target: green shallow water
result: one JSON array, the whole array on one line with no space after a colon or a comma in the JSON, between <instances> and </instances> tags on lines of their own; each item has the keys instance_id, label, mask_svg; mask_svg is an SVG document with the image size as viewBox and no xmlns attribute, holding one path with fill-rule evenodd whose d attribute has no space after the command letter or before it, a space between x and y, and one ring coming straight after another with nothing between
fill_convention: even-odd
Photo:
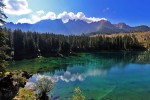
<instances>
[{"instance_id":1,"label":"green shallow water","mask_svg":"<svg viewBox=\"0 0 150 100\"><path fill-rule=\"evenodd\" d=\"M48 94L50 95L52 94L59 97L60 100L67 100L68 97L72 96L75 87L80 87L87 99L92 100L90 99L99 100L150 100L150 53L148 52L103 52L101 53L80 53L76 55L78 56L72 56L64 58L43 58L31 60L26 60L14 62L10 63L10 67L7 69L12 70L21 69L34 73L34 75L30 78L28 83L34 83L38 77L45 76L51 77L56 83L54 88L51 93ZM34 72L38 71L38 73Z\"/></svg>"}]
</instances>

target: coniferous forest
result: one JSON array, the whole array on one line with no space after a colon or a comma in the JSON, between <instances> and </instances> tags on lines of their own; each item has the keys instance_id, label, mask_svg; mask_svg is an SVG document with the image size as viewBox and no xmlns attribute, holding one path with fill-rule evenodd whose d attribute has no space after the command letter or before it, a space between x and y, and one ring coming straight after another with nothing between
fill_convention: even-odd
<instances>
[{"instance_id":1,"label":"coniferous forest","mask_svg":"<svg viewBox=\"0 0 150 100\"><path fill-rule=\"evenodd\" d=\"M49 8L53 8L53 6L49 6L49 1L30 1L30 6L28 0L0 0L0 100L150 100L150 80L148 76L150 76L150 27L145 25L137 26L131 26L124 23L113 24L108 19L97 16L93 13L108 15L105 13L111 13L113 18L117 18L113 22L118 19L124 19L117 17L117 13L120 17L124 15L118 12L122 6L122 0L120 5L118 0L114 5L114 7L109 5L102 9L100 4L107 3L106 1L82 1L83 5L79 5L79 0L71 1L71 7L69 4L70 1L67 2L54 0L53 2L57 1L61 6L65 5L70 12L65 11L59 14L50 11L46 14ZM135 13L129 11L121 10L125 15L126 17L135 18L133 22L129 21L131 25L135 25L138 23L142 24L146 22L142 20L147 18L142 16L142 17L140 22L135 22L137 17L136 13L140 11L144 12L144 9L132 9L134 5L129 9ZM81 11L76 14L71 10L76 1ZM44 5L44 7L37 6L40 11L36 11L32 8L33 4ZM93 17L85 15L82 11L81 6L85 9L86 14L91 13ZM54 3L54 7L59 8L59 6ZM10 17L9 21L5 20ZM95 5L91 8L91 4ZM98 8L98 12L94 10ZM115 10L115 7L120 7ZM136 17L132 16L134 13ZM131 0L130 2L127 4L131 4ZM48 4L47 8L45 4ZM128 21L129 19L123 20Z\"/></svg>"},{"instance_id":2,"label":"coniferous forest","mask_svg":"<svg viewBox=\"0 0 150 100\"><path fill-rule=\"evenodd\" d=\"M39 56L50 57L50 56L59 57L67 56L70 54L78 52L91 52L109 50L109 51L132 50L144 50L144 48L138 41L134 34L130 34L113 36L104 35L90 36L82 35L78 36L72 35L68 36L62 35L57 35L49 33L28 32L23 32L20 30L16 30L12 31L10 30L6 30L7 32L7 43L10 48L8 51L15 60L28 59L35 58Z\"/></svg>"}]
</instances>

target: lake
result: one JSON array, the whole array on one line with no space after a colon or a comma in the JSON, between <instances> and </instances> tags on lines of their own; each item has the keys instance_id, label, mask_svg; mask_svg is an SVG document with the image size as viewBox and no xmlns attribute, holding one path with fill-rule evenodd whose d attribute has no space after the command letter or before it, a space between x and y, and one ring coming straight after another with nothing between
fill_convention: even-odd
<instances>
[{"instance_id":1,"label":"lake","mask_svg":"<svg viewBox=\"0 0 150 100\"><path fill-rule=\"evenodd\" d=\"M148 52L102 52L100 53L79 53L75 55L77 56L71 56L64 58L40 58L29 60L25 60L13 62L11 62L8 69L11 70L23 70L28 71L35 74L29 79L28 85L34 83L39 77L46 76L50 77L54 82L55 80L55 86L53 90L49 93L49 97L51 94L59 97L60 100L67 100L67 98L72 96L75 88L79 87L88 100L150 100L150 53Z\"/></svg>"}]
</instances>

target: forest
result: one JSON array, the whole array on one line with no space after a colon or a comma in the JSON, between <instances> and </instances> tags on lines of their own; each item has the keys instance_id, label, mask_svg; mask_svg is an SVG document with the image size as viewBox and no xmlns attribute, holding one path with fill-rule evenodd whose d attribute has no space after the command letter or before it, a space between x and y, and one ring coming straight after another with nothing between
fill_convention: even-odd
<instances>
[{"instance_id":1,"label":"forest","mask_svg":"<svg viewBox=\"0 0 150 100\"><path fill-rule=\"evenodd\" d=\"M56 34L60 32L50 33L43 33L37 30L39 26L34 27L36 32L30 31L25 31L17 28L13 29L5 28L7 23L10 23L6 18L12 17L11 19L12 23L16 17L20 15L15 16L7 12L8 16L5 15L5 11L11 8L12 12L17 10L21 13L19 9L23 7L24 12L26 7L29 10L27 0L0 0L0 100L69 100L109 100L107 99L116 100L146 100L150 97L149 93L150 89L149 84L150 82L148 77L150 72L150 32L148 26L135 27L134 29L139 30L135 33L116 33L110 34L117 31L114 30L120 29L118 32L124 32L119 28L130 30L127 32L131 32L131 27L123 23L119 24L112 24L108 21L104 22L96 21L99 24L91 24L95 26L109 26L107 27L103 27L101 31L107 31L107 34L104 34L100 31L96 31L96 34L92 33L80 32L78 33L82 35L68 35ZM77 26L83 30L85 27L81 27L76 24L68 24L68 26L74 27L69 29L73 32L77 34L76 30ZM87 20L91 21L98 19L94 17L79 16L84 18L76 18L79 20L83 19L83 22ZM40 26L47 27L52 27L54 25L54 28L58 30L62 28L57 25L44 23L44 24ZM73 16L78 16L79 14L84 15L80 12ZM29 29L26 25L22 27ZM81 22L81 26L85 25ZM147 31L142 32L143 29ZM89 23L86 23L86 27ZM91 31L91 29L85 28ZM109 8L106 9L108 12ZM39 11L35 12L38 14ZM71 15L75 13L70 13ZM43 29L42 27L39 29Z\"/></svg>"},{"instance_id":2,"label":"forest","mask_svg":"<svg viewBox=\"0 0 150 100\"><path fill-rule=\"evenodd\" d=\"M79 36L73 35L68 36L62 35L57 35L52 33L48 33L28 32L24 32L18 29L13 31L9 29L5 29L5 30L7 34L7 45L9 46L9 50L6 52L12 55L10 56L16 60L29 59L35 58L40 56L47 57L53 56L54 57L61 57L68 56L71 54L79 52L91 52L108 51L112 51L131 50L144 50L145 48L138 40L134 34L129 34L112 36L101 34L103 35L89 36L83 34Z\"/></svg>"}]
</instances>

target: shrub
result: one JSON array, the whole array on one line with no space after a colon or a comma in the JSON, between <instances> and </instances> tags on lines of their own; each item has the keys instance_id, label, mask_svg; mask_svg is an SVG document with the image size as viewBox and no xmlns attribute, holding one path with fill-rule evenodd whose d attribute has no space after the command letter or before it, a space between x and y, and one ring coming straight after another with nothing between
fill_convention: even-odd
<instances>
[{"instance_id":1,"label":"shrub","mask_svg":"<svg viewBox=\"0 0 150 100\"><path fill-rule=\"evenodd\" d=\"M82 92L79 87L77 88L75 88L74 93L71 100L85 100L86 99L84 95L83 96Z\"/></svg>"},{"instance_id":2,"label":"shrub","mask_svg":"<svg viewBox=\"0 0 150 100\"><path fill-rule=\"evenodd\" d=\"M44 100L48 100L48 98L47 93L53 89L54 85L54 84L50 78L46 76L41 76L43 77L39 78L35 84L35 90L37 95L39 99Z\"/></svg>"},{"instance_id":3,"label":"shrub","mask_svg":"<svg viewBox=\"0 0 150 100\"><path fill-rule=\"evenodd\" d=\"M19 95L15 97L14 100L35 100L36 99L35 96L34 91L30 89L28 89L20 88L18 94Z\"/></svg>"},{"instance_id":4,"label":"shrub","mask_svg":"<svg viewBox=\"0 0 150 100\"><path fill-rule=\"evenodd\" d=\"M24 87L25 83L26 85L27 79L26 77L23 77L23 72L21 71L14 71L13 73L13 77L14 85L17 85L19 87Z\"/></svg>"}]
</instances>

